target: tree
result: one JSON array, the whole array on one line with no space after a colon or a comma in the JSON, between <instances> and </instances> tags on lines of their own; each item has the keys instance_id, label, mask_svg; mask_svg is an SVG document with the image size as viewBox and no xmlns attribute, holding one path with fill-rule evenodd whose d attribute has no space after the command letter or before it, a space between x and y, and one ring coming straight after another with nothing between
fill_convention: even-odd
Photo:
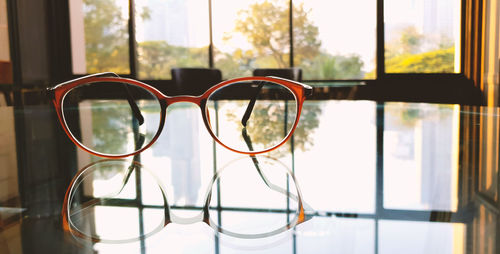
<instances>
[{"instance_id":1,"label":"tree","mask_svg":"<svg viewBox=\"0 0 500 254\"><path fill-rule=\"evenodd\" d=\"M117 4L115 0L84 0L84 28L86 59L86 68L88 73L93 73L110 71L117 73L130 73L129 63L128 18L124 14L121 7ZM150 10L144 7L139 13L138 17L144 20L150 19Z\"/></svg>"},{"instance_id":2,"label":"tree","mask_svg":"<svg viewBox=\"0 0 500 254\"><path fill-rule=\"evenodd\" d=\"M441 35L438 40L429 38L419 33L414 26L408 26L402 30L398 39L388 42L386 46L385 59L385 71L388 73L450 73L454 72L454 46L453 41L444 35ZM430 50L423 52L422 45L425 42L427 46L432 46ZM375 70L365 75L368 77L375 77Z\"/></svg>"},{"instance_id":3,"label":"tree","mask_svg":"<svg viewBox=\"0 0 500 254\"><path fill-rule=\"evenodd\" d=\"M118 73L129 73L128 40L127 23L127 19L122 16L122 11L115 1L111 0L84 0L84 27L87 73L93 73L107 71L112 71Z\"/></svg>"},{"instance_id":4,"label":"tree","mask_svg":"<svg viewBox=\"0 0 500 254\"><path fill-rule=\"evenodd\" d=\"M284 68L290 66L289 61L290 44L289 29L289 7L286 5L281 5L276 1L266 1L250 5L247 9L241 10L238 14L240 19L236 20L234 32L243 34L254 48L253 55L254 59L265 59L266 63L260 63L269 67ZM313 58L318 54L321 43L318 39L318 28L311 23L307 16L307 12L304 8L302 3L293 7L293 18L294 53L296 56L296 63L300 63L304 59Z\"/></svg>"},{"instance_id":5,"label":"tree","mask_svg":"<svg viewBox=\"0 0 500 254\"><path fill-rule=\"evenodd\" d=\"M170 45L165 41L147 41L139 43L138 47L139 71L139 77L142 79L171 79L170 69L174 67L207 67L208 63L208 47L194 48L190 48Z\"/></svg>"},{"instance_id":6,"label":"tree","mask_svg":"<svg viewBox=\"0 0 500 254\"><path fill-rule=\"evenodd\" d=\"M284 119L287 119L287 128L291 127L295 119L290 117L286 118L283 109L282 113L275 115L273 120L269 116L269 111L272 111L276 105L267 105L265 106L257 106L252 113L253 120L252 124L259 127L250 128L249 135L252 139L253 143L263 144L265 147L269 147L269 145L276 144L285 137L284 129ZM322 111L319 105L304 103L299 124L295 130L294 135L294 149L299 149L303 151L314 144L314 140L309 136L319 125L319 116ZM279 150L277 155L281 155Z\"/></svg>"},{"instance_id":7,"label":"tree","mask_svg":"<svg viewBox=\"0 0 500 254\"><path fill-rule=\"evenodd\" d=\"M215 65L224 71L225 75L230 77L251 75L251 70L257 68L285 68L290 66L289 59L290 46L289 27L289 6L280 4L276 1L268 0L253 4L238 13L239 17L235 24L234 32L243 35L252 46L249 50L238 49L232 54L221 54ZM319 30L308 17L309 11L304 8L303 3L293 6L294 66L300 66L304 71L304 79L338 79L361 78L362 74L361 69L363 64L359 56L355 55L348 56L334 55L320 50L321 42L318 37ZM226 35L226 40L231 39L232 35Z\"/></svg>"},{"instance_id":8,"label":"tree","mask_svg":"<svg viewBox=\"0 0 500 254\"><path fill-rule=\"evenodd\" d=\"M398 31L398 37L390 41L386 42L385 54L385 58L388 59L401 55L410 54L416 54L421 52L421 48L425 38L422 34L420 34L415 26L408 26Z\"/></svg>"},{"instance_id":9,"label":"tree","mask_svg":"<svg viewBox=\"0 0 500 254\"><path fill-rule=\"evenodd\" d=\"M113 154L128 153L127 148L129 141L127 135L132 132L132 114L130 111L130 106L125 101L92 101L91 109L92 129L92 142L94 145L93 149L99 152Z\"/></svg>"},{"instance_id":10,"label":"tree","mask_svg":"<svg viewBox=\"0 0 500 254\"><path fill-rule=\"evenodd\" d=\"M314 58L310 60L304 61L301 66L304 70L304 78L309 79L361 79L363 74L361 70L363 63L359 55L354 55L347 56L337 55L332 55L325 52L322 52Z\"/></svg>"},{"instance_id":11,"label":"tree","mask_svg":"<svg viewBox=\"0 0 500 254\"><path fill-rule=\"evenodd\" d=\"M252 110L246 126L247 133L251 140L253 147L268 148L277 144L284 139L290 130L294 123L296 114L295 107L295 101L291 100L265 99L258 97L257 102ZM303 105L299 123L296 128L294 134L294 149L305 150L315 142L310 136L319 125L319 116L322 111L319 103L304 103ZM237 127L236 133L241 133L241 129L243 129L243 125L241 125L242 115L238 114L241 108L246 108L249 102L241 100L240 104L235 104L232 108L224 110L226 116L229 121L234 122ZM281 149L274 151L274 156L278 157L284 155L289 152L287 145L285 150ZM241 139L243 142L243 135Z\"/></svg>"},{"instance_id":12,"label":"tree","mask_svg":"<svg viewBox=\"0 0 500 254\"><path fill-rule=\"evenodd\" d=\"M453 47L446 49L440 49L428 52L413 55L409 54L394 57L386 60L386 71L392 73L450 73L454 72L454 55L455 51Z\"/></svg>"},{"instance_id":13,"label":"tree","mask_svg":"<svg viewBox=\"0 0 500 254\"><path fill-rule=\"evenodd\" d=\"M400 43L402 47L402 53L415 54L419 52L422 44L423 39L423 35L419 33L415 27L414 26L411 26L407 27L401 32Z\"/></svg>"},{"instance_id":14,"label":"tree","mask_svg":"<svg viewBox=\"0 0 500 254\"><path fill-rule=\"evenodd\" d=\"M222 56L217 59L216 66L224 71L226 76L231 76L251 75L251 70L257 68L285 68L290 66L289 59L290 54L289 19L289 5L280 5L277 1L265 1L253 4L238 13L239 18L235 23L234 32L242 34L253 47L248 50L238 49L231 53L217 54ZM318 38L319 30L308 18L308 11L304 9L303 4L293 5L293 13L294 59L297 66L303 63L316 67L314 59L321 57L326 60L329 56L335 62L331 69L325 69L322 75L329 72L338 74L343 71L334 69L342 68L347 72L359 73L361 67L356 71L346 71L355 67L358 59L351 60L347 57L340 59L336 56L331 56L325 53L320 55L321 42ZM253 143L265 146L273 144L282 139L284 134L284 119L293 120L285 117L283 113L272 118L269 117L270 105L257 104L252 111L252 124L258 126L266 126L265 132L256 129L248 128ZM305 104L302 110L301 121L294 133L294 144L296 149L307 149L307 145L313 145L310 135L319 124L318 117L322 111L319 104ZM228 113L228 118L238 123L242 119ZM231 39L231 35L226 35L226 39ZM288 122L288 127L293 123Z\"/></svg>"},{"instance_id":15,"label":"tree","mask_svg":"<svg viewBox=\"0 0 500 254\"><path fill-rule=\"evenodd\" d=\"M216 55L216 61L215 66L223 71L224 77L229 78L245 76L251 76L252 74L251 70L252 70L255 63L255 57L252 50L246 50L238 49L231 53L220 52L216 47L214 50L215 51L214 55Z\"/></svg>"}]
</instances>

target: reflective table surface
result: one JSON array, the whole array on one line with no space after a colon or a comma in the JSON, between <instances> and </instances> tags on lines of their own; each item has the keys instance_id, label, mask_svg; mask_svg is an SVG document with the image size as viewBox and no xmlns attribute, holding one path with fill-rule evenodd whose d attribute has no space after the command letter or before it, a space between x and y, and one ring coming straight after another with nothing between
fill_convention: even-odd
<instances>
[{"instance_id":1,"label":"reflective table surface","mask_svg":"<svg viewBox=\"0 0 500 254\"><path fill-rule=\"evenodd\" d=\"M71 180L79 170L100 159L77 149L64 133L51 106L0 107L0 253L441 253L497 253L499 201L499 108L493 108L438 104L334 100L306 101L295 136L276 151L256 157L270 171L291 170L304 200L314 211L312 218L284 232L259 239L244 239L218 233L202 221L190 223L170 223L152 236L122 243L92 242L63 230L61 212L65 193ZM97 231L106 229L109 235L127 234L127 230L145 231L155 218L159 197L154 193L156 184L164 186L171 212L182 219L197 216L202 211L208 189L212 195L211 214L223 228L247 223L260 229L274 222L285 222L290 219L290 211L276 208L285 201L267 194L256 187L258 181L238 163L253 164L251 158L227 150L214 142L204 127L198 108L182 103L169 108L166 125L158 141L140 155L140 162L160 183L148 182L144 174L138 173L121 194L124 200L139 202L139 206L102 205L102 211L95 213L92 228ZM87 179L93 193L104 191L111 186L97 176ZM223 170L228 173L223 180L211 183L213 175ZM102 179L110 179L121 170L102 173ZM106 226L112 220L115 224Z\"/></svg>"}]
</instances>

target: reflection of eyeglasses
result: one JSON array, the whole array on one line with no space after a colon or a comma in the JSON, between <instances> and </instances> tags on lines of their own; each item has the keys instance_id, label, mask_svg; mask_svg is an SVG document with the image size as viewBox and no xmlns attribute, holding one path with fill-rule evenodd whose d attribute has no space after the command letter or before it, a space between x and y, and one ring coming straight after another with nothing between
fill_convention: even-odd
<instances>
[{"instance_id":1,"label":"reflection of eyeglasses","mask_svg":"<svg viewBox=\"0 0 500 254\"><path fill-rule=\"evenodd\" d=\"M189 218L176 216L167 202L167 192L155 175L137 162L131 162L121 159L108 159L93 163L80 170L73 179L66 194L62 212L64 229L79 237L101 242L124 242L136 240L149 236L159 231L169 223L189 224L203 221L218 232L238 238L261 238L281 233L311 218L313 211L303 200L295 177L285 165L271 157L260 156L257 172L254 163L246 157L231 161L214 175L204 198L205 203L194 217ZM131 178L140 175L141 186L147 186L147 193L127 193L126 189L134 190L134 182ZM250 191L245 185L252 185Z\"/></svg>"},{"instance_id":2,"label":"reflection of eyeglasses","mask_svg":"<svg viewBox=\"0 0 500 254\"><path fill-rule=\"evenodd\" d=\"M252 155L267 152L277 148L289 139L297 125L305 97L313 92L311 87L294 81L272 77L247 77L228 80L215 85L199 96L167 96L153 87L135 80L117 77L114 73L101 73L69 81L48 89L61 124L72 141L81 148L92 154L109 158L121 158L139 153L151 146L160 134L165 122L167 106L177 102L192 102L200 107L204 123L210 134L218 143L232 151ZM253 147L249 148L245 141L247 135L253 137ZM145 144L138 147L138 143Z\"/></svg>"}]
</instances>

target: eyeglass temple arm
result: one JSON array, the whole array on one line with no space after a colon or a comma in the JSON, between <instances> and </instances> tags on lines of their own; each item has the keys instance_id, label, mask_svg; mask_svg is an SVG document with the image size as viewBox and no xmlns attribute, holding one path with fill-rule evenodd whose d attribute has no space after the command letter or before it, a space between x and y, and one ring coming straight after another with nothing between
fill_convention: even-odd
<instances>
[{"instance_id":1,"label":"eyeglass temple arm","mask_svg":"<svg viewBox=\"0 0 500 254\"><path fill-rule=\"evenodd\" d=\"M252 112L255 105L256 100L264 84L264 82L260 81L256 90L249 103L241 120L242 125L246 127L247 122Z\"/></svg>"},{"instance_id":2,"label":"eyeglass temple arm","mask_svg":"<svg viewBox=\"0 0 500 254\"><path fill-rule=\"evenodd\" d=\"M144 118L136 102L135 101L133 96L127 84L123 84L127 98L128 103L130 106L133 114L136 119L138 120L140 126L141 125L144 123ZM100 75L105 76L111 76L118 77L120 76L115 73L111 72L106 72L108 73L103 73Z\"/></svg>"},{"instance_id":3,"label":"eyeglass temple arm","mask_svg":"<svg viewBox=\"0 0 500 254\"><path fill-rule=\"evenodd\" d=\"M259 161L255 155L250 155L250 156L257 171L264 182L269 188L273 190L289 197L296 202L301 203L304 210L306 216L305 220L309 219L316 214L317 214L312 207L300 199L298 195L292 193L274 184L265 176L260 168ZM243 128L242 133L244 139L250 151L253 151L253 147L250 136L248 134L245 127ZM292 175L295 185L295 177ZM297 185L297 191L299 191Z\"/></svg>"},{"instance_id":4,"label":"eyeglass temple arm","mask_svg":"<svg viewBox=\"0 0 500 254\"><path fill-rule=\"evenodd\" d=\"M252 112L255 105L256 100L264 84L264 81L260 81L255 93L252 97L249 104L248 103L247 109L246 109L241 121L242 125L246 127L247 122ZM309 96L312 95L313 91L312 87L308 86L305 86L305 96Z\"/></svg>"},{"instance_id":5,"label":"eyeglass temple arm","mask_svg":"<svg viewBox=\"0 0 500 254\"><path fill-rule=\"evenodd\" d=\"M263 173L260 167L259 161L258 160L256 156L252 155L250 155L250 156L257 171L264 182L269 188L285 195L289 196L294 200L298 202L299 200L298 196L272 183ZM251 139L247 132L246 128L243 128L242 133L242 135L250 151L253 151L253 147Z\"/></svg>"},{"instance_id":6,"label":"eyeglass temple arm","mask_svg":"<svg viewBox=\"0 0 500 254\"><path fill-rule=\"evenodd\" d=\"M127 84L123 84L127 98L128 104L130 105L132 112L134 116L138 121L141 126L144 122L144 118L136 102L135 101L133 96ZM115 73L111 72L107 72L103 73L100 73L95 76L99 77L103 77L108 76L118 77L120 76Z\"/></svg>"},{"instance_id":7,"label":"eyeglass temple arm","mask_svg":"<svg viewBox=\"0 0 500 254\"><path fill-rule=\"evenodd\" d=\"M140 155L139 154L135 154L137 155L134 155L133 159L130 165L127 169L127 171L122 181L121 186L119 190L113 193L109 194L109 196L116 196L120 194L121 193L128 182L132 173L137 166L134 163L134 161L137 161ZM145 138L144 134L139 134L139 137L136 143L136 149L139 149L143 144L145 140Z\"/></svg>"},{"instance_id":8,"label":"eyeglass temple arm","mask_svg":"<svg viewBox=\"0 0 500 254\"><path fill-rule=\"evenodd\" d=\"M145 139L145 135L140 133L139 134L139 129L138 125L140 125L141 124L139 119L135 119L131 121L133 126L134 136L138 138L133 140L135 140L135 150L139 150L142 146L144 143ZM140 153L138 153L134 155L134 156L130 166L129 165L128 170L124 178L122 183L121 188L118 193L119 194L127 183L133 171L136 167L136 164L134 164L135 161L139 161L140 159Z\"/></svg>"},{"instance_id":9,"label":"eyeglass temple arm","mask_svg":"<svg viewBox=\"0 0 500 254\"><path fill-rule=\"evenodd\" d=\"M128 182L132 173L137 166L137 165L133 162L138 160L139 154L135 154L133 159L130 165L127 169L127 171L120 185L120 189L114 192L110 193L105 196L109 197L113 197L117 196L121 193ZM82 209L78 210L71 214L72 215L79 213L91 206L102 203L101 202L101 198L96 198L88 201L81 205ZM145 140L145 138L144 134L139 134L139 137L136 143L136 149L140 148L143 144Z\"/></svg>"},{"instance_id":10,"label":"eyeglass temple arm","mask_svg":"<svg viewBox=\"0 0 500 254\"><path fill-rule=\"evenodd\" d=\"M142 125L144 122L144 118L138 106L135 102L134 98L130 90L127 85L128 84L123 84L127 95L127 100L132 110L134 116L138 121L139 125Z\"/></svg>"}]
</instances>

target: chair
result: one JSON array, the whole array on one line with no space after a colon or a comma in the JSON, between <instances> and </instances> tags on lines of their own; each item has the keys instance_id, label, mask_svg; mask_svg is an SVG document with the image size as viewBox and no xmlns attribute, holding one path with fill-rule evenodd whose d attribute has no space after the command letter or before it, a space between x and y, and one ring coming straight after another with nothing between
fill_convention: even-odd
<instances>
[{"instance_id":1,"label":"chair","mask_svg":"<svg viewBox=\"0 0 500 254\"><path fill-rule=\"evenodd\" d=\"M221 71L217 69L205 68L172 68L171 71L172 79L176 88L176 93L179 95L200 95L204 93L207 89L216 84L222 82L222 76Z\"/></svg>"},{"instance_id":2,"label":"chair","mask_svg":"<svg viewBox=\"0 0 500 254\"><path fill-rule=\"evenodd\" d=\"M277 77L284 78L300 82L302 81L302 69L298 68L261 68L259 69L255 69L253 72L253 76L273 76Z\"/></svg>"}]
</instances>

